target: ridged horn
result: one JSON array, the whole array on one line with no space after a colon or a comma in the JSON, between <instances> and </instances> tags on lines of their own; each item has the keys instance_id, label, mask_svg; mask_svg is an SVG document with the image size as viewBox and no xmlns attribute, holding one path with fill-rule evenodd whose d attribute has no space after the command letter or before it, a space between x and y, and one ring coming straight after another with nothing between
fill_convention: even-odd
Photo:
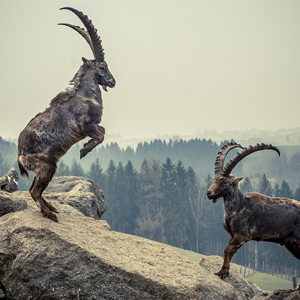
<instances>
[{"instance_id":1,"label":"ridged horn","mask_svg":"<svg viewBox=\"0 0 300 300\"><path fill-rule=\"evenodd\" d=\"M73 25L66 23L59 23L56 25L64 25L69 27L75 30L86 40L90 47L94 55L94 59L95 57L95 55L93 45L90 37L87 31L84 29L78 26Z\"/></svg>"},{"instance_id":2,"label":"ridged horn","mask_svg":"<svg viewBox=\"0 0 300 300\"><path fill-rule=\"evenodd\" d=\"M277 152L280 157L280 152L278 148L270 144L269 145L267 144L261 143L260 145L259 143L253 146L251 145L245 148L240 152L237 153L226 165L223 170L222 175L228 177L233 169L242 159L251 154L257 151L266 150L273 150Z\"/></svg>"},{"instance_id":3,"label":"ridged horn","mask_svg":"<svg viewBox=\"0 0 300 300\"><path fill-rule=\"evenodd\" d=\"M91 20L88 19L88 16L83 14L82 12L70 7L63 7L59 9L61 10L66 9L72 11L82 22L87 30L88 33L93 46L93 51L96 61L103 62L104 60L104 52L103 48L101 44L101 40L97 33L97 31L93 25ZM81 32L71 26L67 25L68 26L74 29L78 32L87 40Z\"/></svg>"},{"instance_id":4,"label":"ridged horn","mask_svg":"<svg viewBox=\"0 0 300 300\"><path fill-rule=\"evenodd\" d=\"M222 147L218 153L215 163L215 175L222 173L223 171L224 162L227 154L228 154L229 151L237 147L244 149L243 148L240 144L230 142Z\"/></svg>"}]
</instances>

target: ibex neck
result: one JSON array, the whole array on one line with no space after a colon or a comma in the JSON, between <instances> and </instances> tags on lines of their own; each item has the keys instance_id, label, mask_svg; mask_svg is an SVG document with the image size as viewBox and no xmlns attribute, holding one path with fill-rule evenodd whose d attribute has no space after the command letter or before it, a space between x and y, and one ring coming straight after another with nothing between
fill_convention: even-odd
<instances>
[{"instance_id":1,"label":"ibex neck","mask_svg":"<svg viewBox=\"0 0 300 300\"><path fill-rule=\"evenodd\" d=\"M242 192L237 188L234 188L230 193L223 197L224 203L224 207L226 211L226 212L234 210L234 211L239 210L242 205L243 205L243 201L244 197Z\"/></svg>"},{"instance_id":2,"label":"ibex neck","mask_svg":"<svg viewBox=\"0 0 300 300\"><path fill-rule=\"evenodd\" d=\"M73 89L75 89L77 94L85 98L92 99L97 101L100 103L102 103L101 91L99 86L95 78L94 73L92 70L88 70L83 68L83 65L70 83L74 85Z\"/></svg>"},{"instance_id":3,"label":"ibex neck","mask_svg":"<svg viewBox=\"0 0 300 300\"><path fill-rule=\"evenodd\" d=\"M78 89L78 94L86 98L92 99L97 101L101 103L102 102L101 91L98 84L92 81L89 81L87 80L82 82Z\"/></svg>"}]
</instances>

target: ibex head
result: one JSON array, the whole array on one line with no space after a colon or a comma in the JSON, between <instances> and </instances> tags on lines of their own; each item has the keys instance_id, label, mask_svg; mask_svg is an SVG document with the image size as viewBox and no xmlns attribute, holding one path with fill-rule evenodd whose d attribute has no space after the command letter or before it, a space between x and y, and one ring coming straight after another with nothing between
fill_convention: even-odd
<instances>
[{"instance_id":1,"label":"ibex head","mask_svg":"<svg viewBox=\"0 0 300 300\"><path fill-rule=\"evenodd\" d=\"M107 64L104 59L104 51L102 46L100 37L97 35L97 31L94 27L91 21L88 17L81 12L73 8L69 7L62 7L61 9L66 9L71 11L76 14L85 26L86 30L78 26L73 25L66 23L60 23L57 25L64 25L70 27L76 31L86 40L90 47L92 51L94 56L94 60L89 60L82 58L85 65L89 68L93 68L95 72L95 78L100 86L101 85L104 90L107 91L106 86L111 88L115 86L115 80L108 68Z\"/></svg>"},{"instance_id":2,"label":"ibex head","mask_svg":"<svg viewBox=\"0 0 300 300\"><path fill-rule=\"evenodd\" d=\"M231 174L230 174L234 167L244 158L252 153L262 150L274 150L280 155L279 149L271 145L262 144L258 144L254 146L250 146L246 148L243 148L240 144L234 143L229 143L223 146L217 156L215 164L215 175L213 184L210 187L207 192L207 197L215 203L219 197L223 197L227 195L232 192L232 189L238 188L238 182L244 178L242 177L235 177ZM224 163L226 156L230 150L237 147L242 148L243 150L235 155L224 167Z\"/></svg>"}]
</instances>

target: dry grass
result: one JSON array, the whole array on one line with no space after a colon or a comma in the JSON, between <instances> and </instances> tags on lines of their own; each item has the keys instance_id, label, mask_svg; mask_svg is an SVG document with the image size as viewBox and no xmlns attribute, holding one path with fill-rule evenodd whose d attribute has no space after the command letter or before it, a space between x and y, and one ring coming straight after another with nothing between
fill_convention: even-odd
<instances>
[{"instance_id":1,"label":"dry grass","mask_svg":"<svg viewBox=\"0 0 300 300\"><path fill-rule=\"evenodd\" d=\"M247 268L245 273L245 268L239 265L232 263L230 268L243 275L246 274L246 279L255 284L263 290L268 291L273 291L277 289L293 289L293 284L291 280L282 279L274 275L259 272L255 272L251 269ZM189 259L198 264L206 255L199 254L192 251L185 250L180 248L169 246L180 254L185 256Z\"/></svg>"}]
</instances>

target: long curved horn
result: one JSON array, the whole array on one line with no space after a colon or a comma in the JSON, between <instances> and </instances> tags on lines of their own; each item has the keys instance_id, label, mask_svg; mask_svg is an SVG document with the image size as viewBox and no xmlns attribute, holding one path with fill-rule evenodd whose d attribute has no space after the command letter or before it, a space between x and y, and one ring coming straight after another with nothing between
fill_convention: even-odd
<instances>
[{"instance_id":1,"label":"long curved horn","mask_svg":"<svg viewBox=\"0 0 300 300\"><path fill-rule=\"evenodd\" d=\"M85 41L86 40L90 47L94 55L95 58L95 55L93 45L90 37L87 31L84 29L78 26L73 25L66 23L59 23L56 25L64 25L69 27L77 31L80 35L84 37Z\"/></svg>"},{"instance_id":2,"label":"long curved horn","mask_svg":"<svg viewBox=\"0 0 300 300\"><path fill-rule=\"evenodd\" d=\"M230 142L222 147L220 151L218 153L215 163L215 175L219 174L223 172L224 161L229 151L237 147L244 149L243 148L240 144Z\"/></svg>"},{"instance_id":3,"label":"long curved horn","mask_svg":"<svg viewBox=\"0 0 300 300\"><path fill-rule=\"evenodd\" d=\"M103 48L101 44L101 40L97 33L97 31L90 20L88 18L86 14L85 16L82 12L70 7L63 7L59 9L61 10L66 9L71 11L78 16L86 28L90 37L93 46L95 59L98 61L103 62L104 60L104 52ZM79 31L78 32L81 34Z\"/></svg>"},{"instance_id":4,"label":"long curved horn","mask_svg":"<svg viewBox=\"0 0 300 300\"><path fill-rule=\"evenodd\" d=\"M250 145L250 146L245 148L240 152L237 153L226 165L223 170L222 175L228 177L233 169L242 159L251 154L257 151L266 150L273 150L277 152L280 157L280 152L278 148L269 144L269 145L262 143L254 146Z\"/></svg>"}]
</instances>

